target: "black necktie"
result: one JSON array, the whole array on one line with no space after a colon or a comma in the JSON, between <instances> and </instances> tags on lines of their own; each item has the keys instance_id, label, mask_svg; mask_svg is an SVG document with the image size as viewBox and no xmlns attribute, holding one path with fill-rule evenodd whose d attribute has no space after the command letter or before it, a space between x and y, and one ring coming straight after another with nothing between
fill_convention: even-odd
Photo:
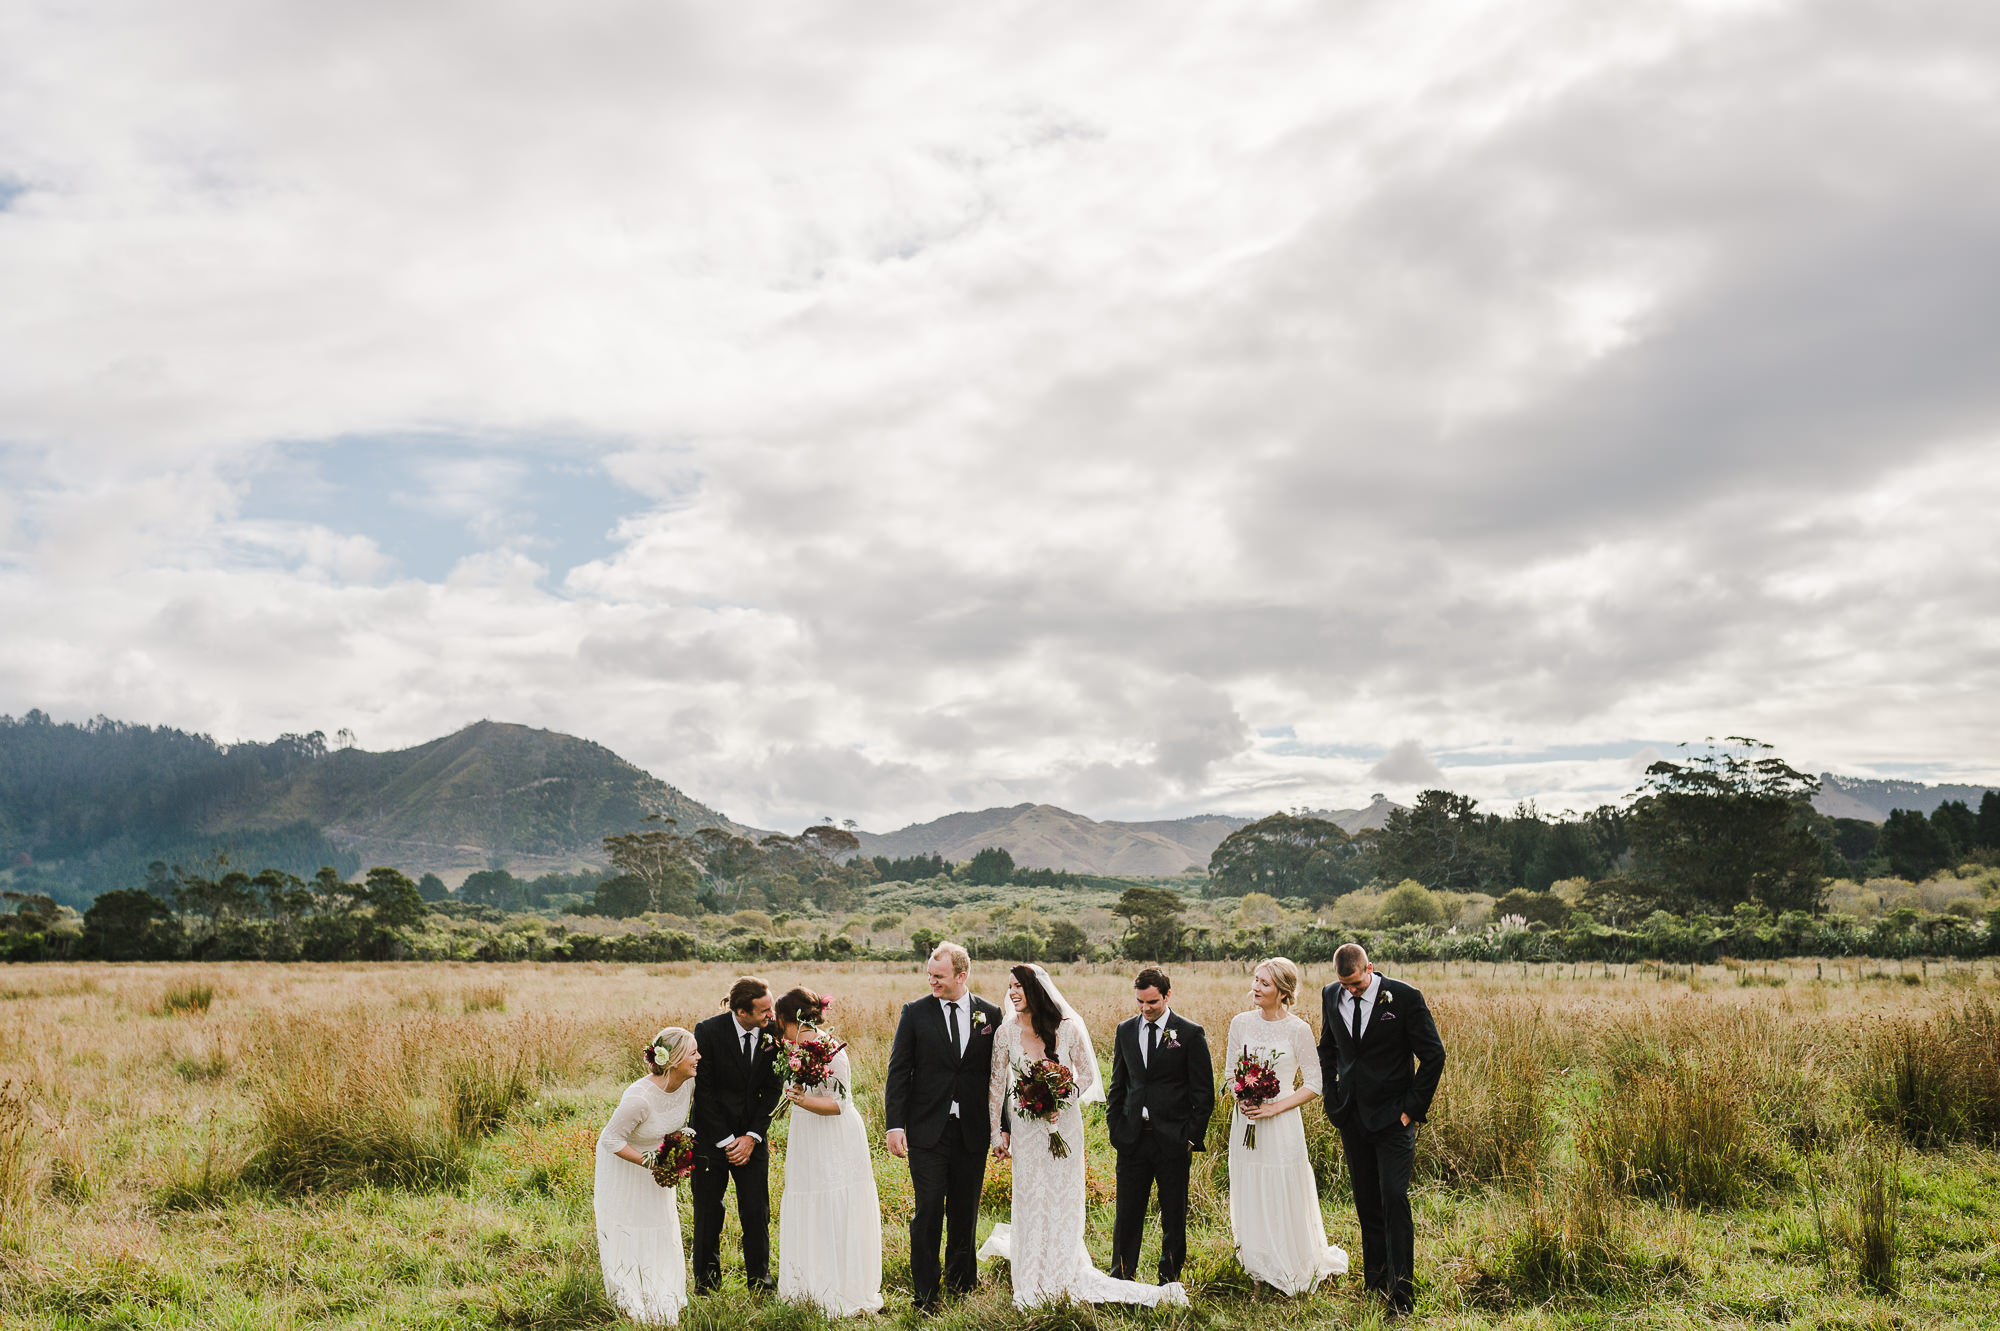
<instances>
[{"instance_id":1,"label":"black necktie","mask_svg":"<svg viewBox=\"0 0 2000 1331\"><path fill-rule=\"evenodd\" d=\"M1362 995L1352 995L1353 1014L1352 1019L1352 1037L1357 1050L1362 1036Z\"/></svg>"},{"instance_id":2,"label":"black necktie","mask_svg":"<svg viewBox=\"0 0 2000 1331\"><path fill-rule=\"evenodd\" d=\"M1157 1024L1148 1022L1147 1066L1150 1067L1150 1063L1157 1052L1158 1044L1159 1028Z\"/></svg>"},{"instance_id":3,"label":"black necktie","mask_svg":"<svg viewBox=\"0 0 2000 1331\"><path fill-rule=\"evenodd\" d=\"M949 1010L950 1032L954 1053L962 1053L962 1046L960 1037L959 1006L955 1001L947 1004Z\"/></svg>"},{"instance_id":4,"label":"black necktie","mask_svg":"<svg viewBox=\"0 0 2000 1331\"><path fill-rule=\"evenodd\" d=\"M752 1046L755 1036L755 1030L745 1032L743 1039L743 1053L747 1063L752 1057Z\"/></svg>"}]
</instances>

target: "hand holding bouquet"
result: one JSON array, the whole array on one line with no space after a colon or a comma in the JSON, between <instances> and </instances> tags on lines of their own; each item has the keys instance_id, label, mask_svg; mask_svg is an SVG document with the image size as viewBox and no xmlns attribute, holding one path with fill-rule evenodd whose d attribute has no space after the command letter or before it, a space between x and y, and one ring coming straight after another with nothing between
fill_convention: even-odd
<instances>
[{"instance_id":1,"label":"hand holding bouquet","mask_svg":"<svg viewBox=\"0 0 2000 1331\"><path fill-rule=\"evenodd\" d=\"M847 1046L827 1033L811 1027L802 1027L797 1040L782 1040L775 1043L774 1068L781 1082L804 1089L832 1082L835 1094L845 1097L845 1091L832 1076L832 1059Z\"/></svg>"},{"instance_id":2,"label":"hand holding bouquet","mask_svg":"<svg viewBox=\"0 0 2000 1331\"><path fill-rule=\"evenodd\" d=\"M1049 1145L1052 1156L1065 1159L1069 1153L1068 1143L1054 1127L1063 1108L1074 1100L1076 1093L1076 1078L1071 1070L1051 1059L1045 1058L1031 1063L1017 1062L1013 1090L1016 1104L1023 1115L1043 1119L1052 1125Z\"/></svg>"},{"instance_id":3,"label":"hand holding bouquet","mask_svg":"<svg viewBox=\"0 0 2000 1331\"><path fill-rule=\"evenodd\" d=\"M657 1185L663 1188L675 1187L692 1174L695 1161L693 1136L684 1129L663 1137L660 1147L642 1156L642 1164L649 1168Z\"/></svg>"},{"instance_id":4,"label":"hand holding bouquet","mask_svg":"<svg viewBox=\"0 0 2000 1331\"><path fill-rule=\"evenodd\" d=\"M1268 1051L1261 1054L1246 1047L1241 1053L1231 1077L1229 1088L1241 1108L1256 1108L1280 1096L1283 1090L1275 1070L1275 1053ZM1246 1127L1244 1145L1254 1150L1256 1125L1253 1120Z\"/></svg>"}]
</instances>

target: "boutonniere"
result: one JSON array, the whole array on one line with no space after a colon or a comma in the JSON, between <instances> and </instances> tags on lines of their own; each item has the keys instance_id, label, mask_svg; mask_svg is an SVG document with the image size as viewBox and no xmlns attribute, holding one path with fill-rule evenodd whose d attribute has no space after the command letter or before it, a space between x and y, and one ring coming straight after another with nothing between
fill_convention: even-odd
<instances>
[{"instance_id":1,"label":"boutonniere","mask_svg":"<svg viewBox=\"0 0 2000 1331\"><path fill-rule=\"evenodd\" d=\"M1393 993L1385 988L1380 991L1377 1001L1379 1005L1386 1006L1392 1002L1393 998Z\"/></svg>"},{"instance_id":2,"label":"boutonniere","mask_svg":"<svg viewBox=\"0 0 2000 1331\"><path fill-rule=\"evenodd\" d=\"M974 1008L971 1018L971 1024L975 1031L984 1032L988 1022L988 1015L982 1010Z\"/></svg>"},{"instance_id":3,"label":"boutonniere","mask_svg":"<svg viewBox=\"0 0 2000 1331\"><path fill-rule=\"evenodd\" d=\"M1159 1047L1163 1050L1179 1049L1180 1045L1176 1029L1169 1026L1164 1029L1165 1039Z\"/></svg>"}]
</instances>

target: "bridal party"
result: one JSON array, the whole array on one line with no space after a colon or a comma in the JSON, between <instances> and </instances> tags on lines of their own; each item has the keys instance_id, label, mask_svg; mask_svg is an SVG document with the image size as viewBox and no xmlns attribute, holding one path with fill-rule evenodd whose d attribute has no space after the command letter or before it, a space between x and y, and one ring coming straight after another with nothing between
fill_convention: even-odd
<instances>
[{"instance_id":1,"label":"bridal party","mask_svg":"<svg viewBox=\"0 0 2000 1331\"><path fill-rule=\"evenodd\" d=\"M1273 956L1253 968L1244 1010L1229 1017L1219 1066L1205 1027L1174 1007L1171 978L1153 965L1133 976L1132 1013L1111 1031L1108 1077L1091 1031L1041 965L1009 965L996 998L976 993L967 949L945 941L926 960L926 994L903 1005L890 1049L879 1126L864 1121L832 998L799 986L778 994L760 977L739 977L717 1013L688 1027L666 1026L640 1052L647 1071L626 1089L597 1140L594 1197L596 1231L606 1293L633 1320L666 1325L722 1279L724 1224L732 1194L741 1233L741 1271L749 1288L845 1317L882 1312L882 1223L870 1143L878 1126L884 1151L907 1165L914 1201L909 1220L911 1302L926 1315L978 1287L982 1260L1001 1258L1017 1308L1057 1301L1184 1306L1190 1171L1197 1152L1227 1151L1229 1226L1243 1271L1281 1295L1299 1295L1350 1271L1350 1254L1329 1238L1307 1149L1304 1113L1323 1112L1339 1134L1354 1199L1362 1284L1393 1317L1415 1306L1414 1225L1408 1193L1418 1134L1439 1086L1446 1053L1422 992L1376 971L1359 944L1340 947L1321 997L1319 1035L1297 1012L1304 977L1293 961ZM1115 1217L1108 1270L1099 1268L1086 1243L1085 1108L1100 1103L1115 1156ZM1010 1162L1011 1212L980 1244L976 1229L990 1161ZM771 1250L771 1124L786 1114L776 1253ZM1148 1223L1158 1225L1158 1266L1140 1270ZM1219 1093L1233 1102L1222 1142L1211 1129ZM680 1188L690 1191L692 1243L682 1239Z\"/></svg>"}]
</instances>

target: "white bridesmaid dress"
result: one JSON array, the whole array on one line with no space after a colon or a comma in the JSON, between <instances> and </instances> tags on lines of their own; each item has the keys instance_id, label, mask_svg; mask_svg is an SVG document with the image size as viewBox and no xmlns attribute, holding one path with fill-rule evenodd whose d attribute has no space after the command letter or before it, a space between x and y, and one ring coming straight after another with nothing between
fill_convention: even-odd
<instances>
[{"instance_id":1,"label":"white bridesmaid dress","mask_svg":"<svg viewBox=\"0 0 2000 1331\"><path fill-rule=\"evenodd\" d=\"M865 1123L853 1102L849 1058L843 1049L830 1061L831 1082L804 1089L811 1095L834 1095L842 1102L839 1115L820 1115L793 1104L788 1119L784 1185L780 1204L777 1291L779 1298L813 1303L832 1316L879 1312L884 1303L881 1291L881 1213Z\"/></svg>"},{"instance_id":2,"label":"white bridesmaid dress","mask_svg":"<svg viewBox=\"0 0 2000 1331\"><path fill-rule=\"evenodd\" d=\"M1326 1276L1345 1273L1349 1266L1347 1253L1328 1242L1306 1144L1301 1105L1272 1118L1256 1120L1256 1147L1245 1147L1243 1140L1249 1122L1238 1109L1231 1113L1228 1148L1230 1218L1240 1263L1248 1274L1288 1295L1309 1291ZM1309 1025L1293 1013L1271 1022L1254 1010L1233 1017L1228 1032L1225 1077L1233 1078L1239 1055L1247 1048L1274 1055L1278 1082L1288 1095L1300 1080L1315 1093L1324 1093L1315 1042Z\"/></svg>"},{"instance_id":3,"label":"white bridesmaid dress","mask_svg":"<svg viewBox=\"0 0 2000 1331\"><path fill-rule=\"evenodd\" d=\"M675 1324L687 1300L686 1263L679 1218L678 1188L662 1188L654 1181L651 1171L613 1153L626 1145L642 1151L656 1149L665 1136L686 1127L696 1079L691 1077L670 1094L645 1076L627 1088L597 1142L594 1199L597 1239L607 1294L625 1317L644 1324Z\"/></svg>"}]
</instances>

